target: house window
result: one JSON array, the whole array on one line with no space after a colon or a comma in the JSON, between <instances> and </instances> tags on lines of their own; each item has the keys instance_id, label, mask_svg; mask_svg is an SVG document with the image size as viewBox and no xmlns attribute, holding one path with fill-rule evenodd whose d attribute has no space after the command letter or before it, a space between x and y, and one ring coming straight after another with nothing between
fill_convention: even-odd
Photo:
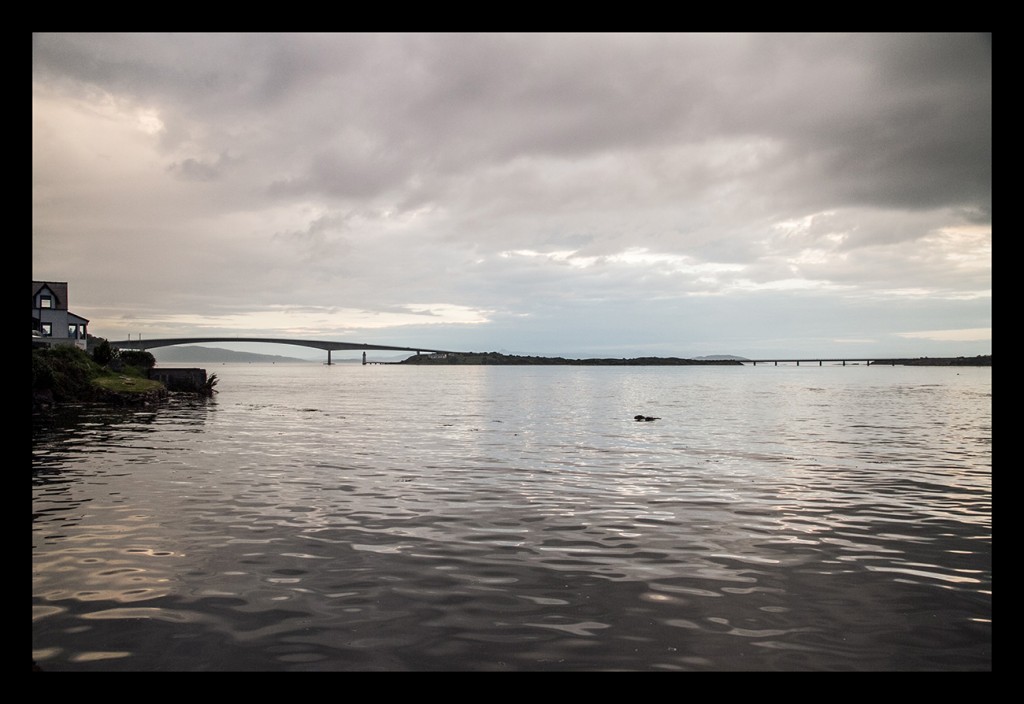
<instances>
[{"instance_id":1,"label":"house window","mask_svg":"<svg viewBox=\"0 0 1024 704\"><path fill-rule=\"evenodd\" d=\"M68 338L77 338L78 329L77 325L70 324L68 327Z\"/></svg>"},{"instance_id":2,"label":"house window","mask_svg":"<svg viewBox=\"0 0 1024 704\"><path fill-rule=\"evenodd\" d=\"M52 336L52 323L46 322L48 323L42 323L41 328L42 335L45 337L49 337Z\"/></svg>"},{"instance_id":3,"label":"house window","mask_svg":"<svg viewBox=\"0 0 1024 704\"><path fill-rule=\"evenodd\" d=\"M40 296L39 308L49 309L53 307L52 302L52 296L44 294Z\"/></svg>"}]
</instances>

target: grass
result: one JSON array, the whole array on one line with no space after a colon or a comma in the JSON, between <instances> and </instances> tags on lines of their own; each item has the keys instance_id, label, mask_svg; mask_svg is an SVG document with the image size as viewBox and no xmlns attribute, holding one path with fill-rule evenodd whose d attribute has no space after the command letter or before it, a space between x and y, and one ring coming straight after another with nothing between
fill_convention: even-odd
<instances>
[{"instance_id":1,"label":"grass","mask_svg":"<svg viewBox=\"0 0 1024 704\"><path fill-rule=\"evenodd\" d=\"M139 376L115 373L110 373L92 378L92 384L106 390L121 393L144 393L165 387L160 381L152 380Z\"/></svg>"}]
</instances>

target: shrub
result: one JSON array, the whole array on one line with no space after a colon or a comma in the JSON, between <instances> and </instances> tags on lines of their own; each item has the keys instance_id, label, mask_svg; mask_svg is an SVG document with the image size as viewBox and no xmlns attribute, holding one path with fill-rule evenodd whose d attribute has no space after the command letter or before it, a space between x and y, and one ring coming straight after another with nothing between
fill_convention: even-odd
<instances>
[{"instance_id":1,"label":"shrub","mask_svg":"<svg viewBox=\"0 0 1024 704\"><path fill-rule=\"evenodd\" d=\"M121 350L117 356L124 365L135 367L141 370L144 375L155 366L156 362L155 357L147 351L137 350Z\"/></svg>"},{"instance_id":2,"label":"shrub","mask_svg":"<svg viewBox=\"0 0 1024 704\"><path fill-rule=\"evenodd\" d=\"M208 378L201 391L204 395L211 396L217 391L214 388L217 384L219 380L214 372Z\"/></svg>"},{"instance_id":3,"label":"shrub","mask_svg":"<svg viewBox=\"0 0 1024 704\"><path fill-rule=\"evenodd\" d=\"M87 398L91 390L91 380L101 372L101 368L94 362L86 352L72 345L57 345L49 348L33 350L32 370L33 391L51 391L55 400L69 400Z\"/></svg>"},{"instance_id":4,"label":"shrub","mask_svg":"<svg viewBox=\"0 0 1024 704\"><path fill-rule=\"evenodd\" d=\"M94 346L92 353L92 357L95 362L100 365L106 365L115 357L115 351L110 345L108 340L101 338L99 342Z\"/></svg>"}]
</instances>

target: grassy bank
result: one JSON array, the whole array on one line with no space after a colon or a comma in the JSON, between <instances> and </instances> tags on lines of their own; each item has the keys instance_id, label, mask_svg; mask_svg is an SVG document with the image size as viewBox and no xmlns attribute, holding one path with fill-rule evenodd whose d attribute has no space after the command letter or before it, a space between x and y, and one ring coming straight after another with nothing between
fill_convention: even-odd
<instances>
[{"instance_id":1,"label":"grassy bank","mask_svg":"<svg viewBox=\"0 0 1024 704\"><path fill-rule=\"evenodd\" d=\"M84 351L70 345L60 345L49 348L32 349L32 390L34 403L52 403L84 401L108 401L116 398L126 402L150 400L166 394L166 389L162 383L148 379L148 368L124 363L118 359L111 359L108 364L100 364Z\"/></svg>"}]
</instances>

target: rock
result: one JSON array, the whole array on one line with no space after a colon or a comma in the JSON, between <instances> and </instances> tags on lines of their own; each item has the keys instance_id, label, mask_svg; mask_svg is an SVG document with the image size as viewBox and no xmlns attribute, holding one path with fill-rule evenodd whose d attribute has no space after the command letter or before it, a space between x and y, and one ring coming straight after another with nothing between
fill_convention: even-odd
<instances>
[{"instance_id":1,"label":"rock","mask_svg":"<svg viewBox=\"0 0 1024 704\"><path fill-rule=\"evenodd\" d=\"M52 390L48 389L42 390L34 390L33 392L32 405L33 411L50 409L54 406L55 400Z\"/></svg>"}]
</instances>

